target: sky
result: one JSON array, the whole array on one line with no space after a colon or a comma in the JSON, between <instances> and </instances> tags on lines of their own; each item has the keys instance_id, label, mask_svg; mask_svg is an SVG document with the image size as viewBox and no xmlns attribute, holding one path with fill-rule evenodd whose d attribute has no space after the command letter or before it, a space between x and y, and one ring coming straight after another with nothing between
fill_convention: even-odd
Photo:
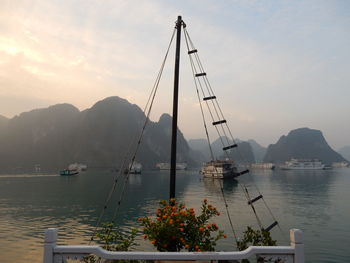
<instances>
[{"instance_id":1,"label":"sky","mask_svg":"<svg viewBox=\"0 0 350 263\"><path fill-rule=\"evenodd\" d=\"M23 112L60 103L70 103L82 110L89 108L98 101L110 96L119 96L143 108L149 95L163 59L178 15L182 15L191 38L195 45L211 84L234 136L243 140L254 139L264 146L276 142L281 135L287 135L290 130L303 127L321 130L329 144L336 149L350 144L350 105L350 1L325 1L321 0L291 1L245 1L225 0L217 1L201 0L173 1L65 0L38 1L34 0L1 0L0 17L0 115L10 118ZM183 43L180 69L179 126L187 139L204 138L205 134L187 55ZM173 47L162 78L151 119L157 121L163 112L171 113L174 54Z\"/></svg>"}]
</instances>

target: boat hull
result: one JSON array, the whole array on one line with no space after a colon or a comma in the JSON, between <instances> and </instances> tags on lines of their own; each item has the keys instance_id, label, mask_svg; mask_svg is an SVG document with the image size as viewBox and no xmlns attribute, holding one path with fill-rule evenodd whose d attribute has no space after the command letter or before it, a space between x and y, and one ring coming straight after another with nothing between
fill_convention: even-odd
<instances>
[{"instance_id":1,"label":"boat hull","mask_svg":"<svg viewBox=\"0 0 350 263\"><path fill-rule=\"evenodd\" d=\"M327 168L323 167L288 167L282 166L281 169L284 170L323 170Z\"/></svg>"},{"instance_id":2,"label":"boat hull","mask_svg":"<svg viewBox=\"0 0 350 263\"><path fill-rule=\"evenodd\" d=\"M69 170L68 169L60 171L60 175L63 176L70 176L79 174L80 173L76 170Z\"/></svg>"}]
</instances>

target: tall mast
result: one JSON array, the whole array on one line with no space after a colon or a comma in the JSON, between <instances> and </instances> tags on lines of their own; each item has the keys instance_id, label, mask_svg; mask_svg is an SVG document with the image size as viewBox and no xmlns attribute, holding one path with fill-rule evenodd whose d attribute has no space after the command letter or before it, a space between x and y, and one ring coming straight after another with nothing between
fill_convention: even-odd
<instances>
[{"instance_id":1,"label":"tall mast","mask_svg":"<svg viewBox=\"0 0 350 263\"><path fill-rule=\"evenodd\" d=\"M176 175L176 155L177 149L176 151L177 143L177 126L178 104L178 97L179 77L180 55L181 33L182 21L182 17L179 15L176 24L177 33L176 42L175 64L174 77L174 86L173 105L172 126L172 130L171 153L171 158L170 181L170 198L175 198Z\"/></svg>"}]
</instances>

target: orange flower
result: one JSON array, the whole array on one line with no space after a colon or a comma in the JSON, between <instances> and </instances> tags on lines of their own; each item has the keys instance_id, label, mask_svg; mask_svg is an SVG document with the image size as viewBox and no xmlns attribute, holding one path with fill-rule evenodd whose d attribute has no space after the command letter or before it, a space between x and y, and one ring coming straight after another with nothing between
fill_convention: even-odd
<instances>
[{"instance_id":1,"label":"orange flower","mask_svg":"<svg viewBox=\"0 0 350 263\"><path fill-rule=\"evenodd\" d=\"M157 216L157 220L160 220L162 218L158 217Z\"/></svg>"},{"instance_id":2,"label":"orange flower","mask_svg":"<svg viewBox=\"0 0 350 263\"><path fill-rule=\"evenodd\" d=\"M169 224L173 224L174 221L172 220L174 219L170 219L169 222Z\"/></svg>"},{"instance_id":3,"label":"orange flower","mask_svg":"<svg viewBox=\"0 0 350 263\"><path fill-rule=\"evenodd\" d=\"M196 244L195 249L198 250L199 248L198 244L197 246Z\"/></svg>"},{"instance_id":4,"label":"orange flower","mask_svg":"<svg viewBox=\"0 0 350 263\"><path fill-rule=\"evenodd\" d=\"M206 227L206 228L210 229L211 227L209 223Z\"/></svg>"},{"instance_id":5,"label":"orange flower","mask_svg":"<svg viewBox=\"0 0 350 263\"><path fill-rule=\"evenodd\" d=\"M184 230L184 228L179 228L179 229L182 233Z\"/></svg>"},{"instance_id":6,"label":"orange flower","mask_svg":"<svg viewBox=\"0 0 350 263\"><path fill-rule=\"evenodd\" d=\"M151 243L154 244L157 242L154 240L152 240Z\"/></svg>"},{"instance_id":7,"label":"orange flower","mask_svg":"<svg viewBox=\"0 0 350 263\"><path fill-rule=\"evenodd\" d=\"M199 231L202 231L200 232L204 231L204 228L203 227L199 227Z\"/></svg>"},{"instance_id":8,"label":"orange flower","mask_svg":"<svg viewBox=\"0 0 350 263\"><path fill-rule=\"evenodd\" d=\"M225 234L222 236L225 238L227 238L227 235Z\"/></svg>"},{"instance_id":9,"label":"orange flower","mask_svg":"<svg viewBox=\"0 0 350 263\"><path fill-rule=\"evenodd\" d=\"M163 219L166 219L167 217L167 215L163 215Z\"/></svg>"},{"instance_id":10,"label":"orange flower","mask_svg":"<svg viewBox=\"0 0 350 263\"><path fill-rule=\"evenodd\" d=\"M185 248L188 249L189 247L188 243L187 245L186 243Z\"/></svg>"}]
</instances>

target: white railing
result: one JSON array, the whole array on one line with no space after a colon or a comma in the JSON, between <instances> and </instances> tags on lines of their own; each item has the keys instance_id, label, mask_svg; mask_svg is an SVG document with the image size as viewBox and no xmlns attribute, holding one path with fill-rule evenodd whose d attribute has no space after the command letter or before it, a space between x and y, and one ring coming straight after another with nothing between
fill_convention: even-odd
<instances>
[{"instance_id":1,"label":"white railing","mask_svg":"<svg viewBox=\"0 0 350 263\"><path fill-rule=\"evenodd\" d=\"M82 259L87 256L92 254L104 259L111 260L170 260L174 261L193 260L208 261L213 260L218 261L222 260L234 262L236 260L247 259L255 255L258 258L263 258L265 262L304 263L304 253L303 234L301 230L295 229L290 230L290 246L252 246L243 251L227 252L115 252L107 251L98 246L68 246L56 245L57 237L58 237L56 228L48 228L45 234L45 238L43 263L64 263L68 259Z\"/></svg>"}]
</instances>

